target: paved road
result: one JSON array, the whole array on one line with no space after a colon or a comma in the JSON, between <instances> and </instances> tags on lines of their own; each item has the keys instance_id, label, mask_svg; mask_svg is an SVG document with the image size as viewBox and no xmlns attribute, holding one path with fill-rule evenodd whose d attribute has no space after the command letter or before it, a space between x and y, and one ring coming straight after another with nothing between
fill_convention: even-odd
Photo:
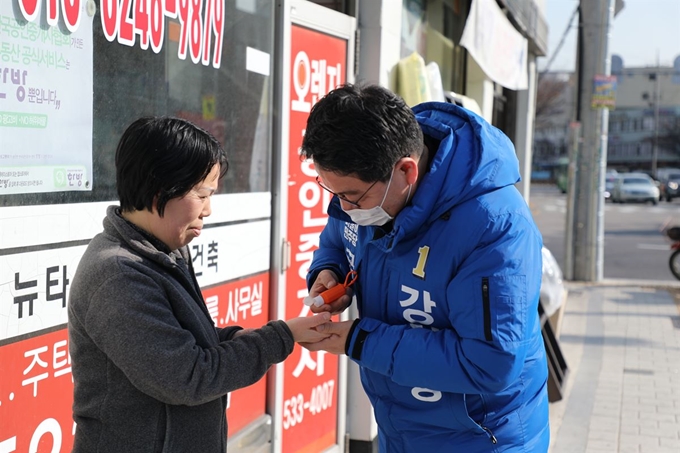
<instances>
[{"instance_id":1,"label":"paved road","mask_svg":"<svg viewBox=\"0 0 680 453\"><path fill-rule=\"evenodd\" d=\"M659 231L668 223L680 225L680 200L673 203L660 202L657 206L646 204L614 204L607 202L605 206L605 229L604 278L613 279L659 280L675 280L668 267L668 259L670 255L670 243ZM544 241L564 270L564 261L565 249L564 238L567 196L561 193L554 186L532 185L531 189L530 204L535 220L544 237Z\"/></svg>"}]
</instances>

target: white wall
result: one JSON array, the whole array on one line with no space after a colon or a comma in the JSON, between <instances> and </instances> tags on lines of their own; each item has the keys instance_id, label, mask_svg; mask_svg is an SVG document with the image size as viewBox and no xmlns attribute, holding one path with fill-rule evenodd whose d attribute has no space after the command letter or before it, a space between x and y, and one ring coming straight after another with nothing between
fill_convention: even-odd
<instances>
[{"instance_id":1,"label":"white wall","mask_svg":"<svg viewBox=\"0 0 680 453\"><path fill-rule=\"evenodd\" d=\"M494 93L494 84L492 80L488 78L484 72L474 59L473 57L468 54L467 63L466 95L476 101L481 110L483 118L490 122L492 122Z\"/></svg>"},{"instance_id":2,"label":"white wall","mask_svg":"<svg viewBox=\"0 0 680 453\"><path fill-rule=\"evenodd\" d=\"M530 184L533 149L533 140L535 109L535 103L537 87L537 77L536 58L533 54L529 54L528 59L529 85L528 90L517 91L517 100L515 142L515 146L520 168L520 173L522 180L516 185L528 204L530 195Z\"/></svg>"},{"instance_id":3,"label":"white wall","mask_svg":"<svg viewBox=\"0 0 680 453\"><path fill-rule=\"evenodd\" d=\"M359 29L360 33L359 62L357 81L373 82L396 91L396 65L400 58L401 38L402 0L364 0L359 2Z\"/></svg>"}]
</instances>

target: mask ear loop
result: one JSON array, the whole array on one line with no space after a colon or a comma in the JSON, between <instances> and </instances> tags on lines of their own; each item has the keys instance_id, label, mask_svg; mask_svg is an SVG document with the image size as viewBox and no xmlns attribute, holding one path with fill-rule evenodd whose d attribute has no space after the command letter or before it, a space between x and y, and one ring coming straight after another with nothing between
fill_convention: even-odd
<instances>
[{"instance_id":1,"label":"mask ear loop","mask_svg":"<svg viewBox=\"0 0 680 453\"><path fill-rule=\"evenodd\" d=\"M412 184L409 184L409 189L407 195L407 197L405 202L405 206L408 205L409 199L411 192L412 188ZM412 154L408 153L401 158L409 158L412 156L410 155Z\"/></svg>"},{"instance_id":2,"label":"mask ear loop","mask_svg":"<svg viewBox=\"0 0 680 453\"><path fill-rule=\"evenodd\" d=\"M394 171L396 169L393 169L388 182L386 190L382 200L379 206L380 207L382 208L383 205L387 195L388 194L392 179L393 179Z\"/></svg>"}]
</instances>

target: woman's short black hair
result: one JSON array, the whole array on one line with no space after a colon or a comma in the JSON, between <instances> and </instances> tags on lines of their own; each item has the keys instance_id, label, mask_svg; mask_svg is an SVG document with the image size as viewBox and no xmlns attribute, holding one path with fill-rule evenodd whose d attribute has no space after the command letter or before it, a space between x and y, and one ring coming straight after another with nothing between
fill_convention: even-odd
<instances>
[{"instance_id":1,"label":"woman's short black hair","mask_svg":"<svg viewBox=\"0 0 680 453\"><path fill-rule=\"evenodd\" d=\"M145 209L152 212L154 199L157 199L156 209L162 218L167 201L186 195L197 184L204 180L216 164L220 164L220 179L228 171L228 163L226 153L222 146L210 133L183 119L168 117L142 117L130 124L123 134L118 144L115 157L117 190L122 211L127 212Z\"/></svg>"},{"instance_id":2,"label":"woman's short black hair","mask_svg":"<svg viewBox=\"0 0 680 453\"><path fill-rule=\"evenodd\" d=\"M313 159L315 165L324 170L344 175L355 175L364 182L388 181L396 161L408 155L420 157L423 147L423 135L413 112L399 96L387 89L377 85L361 85L345 84L333 90L314 105L309 115L300 153L302 159Z\"/></svg>"}]
</instances>

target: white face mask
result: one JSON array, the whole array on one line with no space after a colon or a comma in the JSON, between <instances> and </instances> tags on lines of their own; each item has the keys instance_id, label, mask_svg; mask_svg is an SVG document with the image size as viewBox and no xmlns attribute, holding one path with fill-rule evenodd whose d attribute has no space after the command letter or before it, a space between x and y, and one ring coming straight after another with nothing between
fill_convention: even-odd
<instances>
[{"instance_id":1,"label":"white face mask","mask_svg":"<svg viewBox=\"0 0 680 453\"><path fill-rule=\"evenodd\" d=\"M381 226L393 219L381 206L377 206L370 209L353 209L345 212L349 215L353 222L359 225L366 226Z\"/></svg>"},{"instance_id":2,"label":"white face mask","mask_svg":"<svg viewBox=\"0 0 680 453\"><path fill-rule=\"evenodd\" d=\"M384 225L393 219L382 207L389 189L394 172L393 170L384 195L380 205L369 209L357 209L345 210L343 207L343 211L348 214L354 223L363 226L380 226ZM409 185L409 191L406 200L408 201L412 185Z\"/></svg>"}]
</instances>

